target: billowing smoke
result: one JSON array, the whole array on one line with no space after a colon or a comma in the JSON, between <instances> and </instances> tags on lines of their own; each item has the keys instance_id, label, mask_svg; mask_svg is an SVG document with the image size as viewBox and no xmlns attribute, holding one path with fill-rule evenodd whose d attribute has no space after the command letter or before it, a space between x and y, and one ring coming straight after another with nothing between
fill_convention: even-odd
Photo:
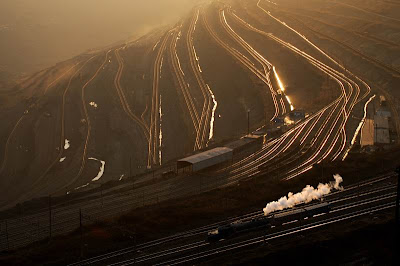
<instances>
[{"instance_id":1,"label":"billowing smoke","mask_svg":"<svg viewBox=\"0 0 400 266\"><path fill-rule=\"evenodd\" d=\"M277 201L273 201L267 204L263 210L265 215L278 210L282 210L287 208L291 208L298 204L311 202L313 200L319 199L325 195L330 193L332 189L341 190L344 188L339 185L344 180L339 174L335 174L334 177L335 181L332 181L326 184L322 184L320 183L316 189L313 186L307 185L302 191L295 194L289 192L287 196L282 197Z\"/></svg>"}]
</instances>

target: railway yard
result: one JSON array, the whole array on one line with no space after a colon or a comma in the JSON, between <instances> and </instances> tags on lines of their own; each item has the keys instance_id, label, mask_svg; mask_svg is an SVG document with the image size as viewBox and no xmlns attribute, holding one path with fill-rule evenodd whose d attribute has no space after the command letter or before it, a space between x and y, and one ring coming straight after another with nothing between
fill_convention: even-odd
<instances>
[{"instance_id":1,"label":"railway yard","mask_svg":"<svg viewBox=\"0 0 400 266\"><path fill-rule=\"evenodd\" d=\"M248 234L244 234L214 242L207 241L207 233L219 228L218 226L238 221L243 222L264 216L261 211L246 214L223 221L173 235L169 237L159 239L102 255L78 262L70 265L132 265L136 263L152 265L156 264L165 265L192 263L200 261L212 261L214 256L232 252L238 250L242 252L261 245L272 245L285 239L295 237L300 234L336 223L340 223L366 215L370 216L379 211L393 209L396 185L388 174L367 182L362 182L349 187L343 191L331 194L323 199L331 205L331 211L327 213L319 213L307 219L288 218L284 224L272 228L261 226ZM293 214L288 216L293 217Z\"/></svg>"},{"instance_id":2,"label":"railway yard","mask_svg":"<svg viewBox=\"0 0 400 266\"><path fill-rule=\"evenodd\" d=\"M303 240L309 235L327 232L335 239L335 230L351 231L342 228L347 223L363 231L367 226L369 216L371 225L383 224L394 211L397 185L395 169L400 165L398 139L400 132L399 107L400 63L398 55L400 51L400 16L388 8L399 10L400 6L396 1L369 0L378 11L363 6L362 1L336 1L306 0L301 7L291 0L222 0L201 3L175 24L156 29L140 38L82 54L19 81L13 92L0 92L0 118L2 122L0 133L0 250L6 253L10 263L15 263L12 252L22 252L27 246L37 258L43 245L53 249L67 236L69 258L51 259L57 263L77 265L126 265L225 264L238 264L249 260L257 264L260 258L270 258L290 247L295 239L307 246L319 239ZM307 186L330 182L334 173L343 176L343 189L336 189L318 200L263 216L261 205ZM104 235L105 243L95 245L97 228ZM217 231L216 241L210 241L209 234ZM175 227L172 220L187 220ZM147 226L142 224L157 218ZM167 214L165 208L175 210ZM48 262L38 259L37 264Z\"/></svg>"}]
</instances>

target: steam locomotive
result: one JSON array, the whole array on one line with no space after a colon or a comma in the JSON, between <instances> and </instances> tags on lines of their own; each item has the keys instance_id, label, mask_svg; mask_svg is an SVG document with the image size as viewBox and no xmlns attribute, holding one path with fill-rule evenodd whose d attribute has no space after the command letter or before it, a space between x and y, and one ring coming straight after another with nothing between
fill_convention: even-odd
<instances>
[{"instance_id":1,"label":"steam locomotive","mask_svg":"<svg viewBox=\"0 0 400 266\"><path fill-rule=\"evenodd\" d=\"M240 234L245 232L254 231L260 229L267 229L272 227L270 226L279 226L285 223L296 220L300 220L306 218L310 218L316 215L324 213L329 213L331 209L330 204L325 202L305 207L300 207L287 211L260 217L254 218L250 220L246 221L238 221L225 225L223 225L212 231L208 233L207 241L211 243L230 238L234 237Z\"/></svg>"}]
</instances>

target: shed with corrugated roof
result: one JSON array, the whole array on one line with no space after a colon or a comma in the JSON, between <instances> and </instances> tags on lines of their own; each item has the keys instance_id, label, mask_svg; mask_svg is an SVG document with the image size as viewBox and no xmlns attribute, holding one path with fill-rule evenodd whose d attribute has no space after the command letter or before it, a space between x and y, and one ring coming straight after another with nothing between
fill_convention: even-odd
<instances>
[{"instance_id":1,"label":"shed with corrugated roof","mask_svg":"<svg viewBox=\"0 0 400 266\"><path fill-rule=\"evenodd\" d=\"M225 162L232 160L233 154L233 150L229 148L225 147L218 147L213 149L206 151L184 158L177 161L177 170L196 172L216 165Z\"/></svg>"}]
</instances>

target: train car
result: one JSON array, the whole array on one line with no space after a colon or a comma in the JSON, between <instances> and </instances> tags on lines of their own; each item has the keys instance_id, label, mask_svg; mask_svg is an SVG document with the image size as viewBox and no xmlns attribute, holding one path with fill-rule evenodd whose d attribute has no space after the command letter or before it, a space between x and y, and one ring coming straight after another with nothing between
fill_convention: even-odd
<instances>
[{"instance_id":1,"label":"train car","mask_svg":"<svg viewBox=\"0 0 400 266\"><path fill-rule=\"evenodd\" d=\"M302 208L298 208L300 209L295 209L288 211L276 214L271 217L271 224L275 226L279 226L283 224L291 221L303 219L305 216L305 210Z\"/></svg>"},{"instance_id":2,"label":"train car","mask_svg":"<svg viewBox=\"0 0 400 266\"><path fill-rule=\"evenodd\" d=\"M277 214L271 216L271 224L275 226L278 226L283 224L284 223L290 222L295 220L299 220L303 219L307 217L310 218L317 214L328 213L330 212L330 204L326 202L327 203L323 203L315 204L310 206L306 206Z\"/></svg>"},{"instance_id":3,"label":"train car","mask_svg":"<svg viewBox=\"0 0 400 266\"><path fill-rule=\"evenodd\" d=\"M233 235L234 233L234 228L233 228L230 223L229 225L226 225L218 227L219 228L208 233L207 241L211 243L214 242L216 242L222 239L225 239Z\"/></svg>"},{"instance_id":4,"label":"train car","mask_svg":"<svg viewBox=\"0 0 400 266\"><path fill-rule=\"evenodd\" d=\"M324 213L329 213L331 209L330 204L325 202L308 206L305 204L300 207L286 211L274 214L267 216L258 217L251 220L246 221L238 221L225 225L219 227L215 230L209 232L208 234L207 241L211 243L230 238L237 236L238 234L246 232L263 228L269 228L272 226L281 226L282 224L306 218L310 218L316 215Z\"/></svg>"},{"instance_id":5,"label":"train car","mask_svg":"<svg viewBox=\"0 0 400 266\"><path fill-rule=\"evenodd\" d=\"M219 228L208 233L208 237L207 238L208 242L216 242L222 239L225 239L233 237L241 233L268 227L270 225L270 221L268 217L259 217L253 219L249 221L245 221L243 222L239 221L226 225L218 227Z\"/></svg>"},{"instance_id":6,"label":"train car","mask_svg":"<svg viewBox=\"0 0 400 266\"><path fill-rule=\"evenodd\" d=\"M169 178L167 177L172 177L176 176L176 172L172 170L168 170L170 171L166 171L161 174L163 176L161 177Z\"/></svg>"},{"instance_id":7,"label":"train car","mask_svg":"<svg viewBox=\"0 0 400 266\"><path fill-rule=\"evenodd\" d=\"M328 202L324 202L324 203L317 204L306 207L304 207L304 209L306 212L306 216L310 218L314 216L315 215L325 213L329 213L331 209L331 207L329 203Z\"/></svg>"}]
</instances>

